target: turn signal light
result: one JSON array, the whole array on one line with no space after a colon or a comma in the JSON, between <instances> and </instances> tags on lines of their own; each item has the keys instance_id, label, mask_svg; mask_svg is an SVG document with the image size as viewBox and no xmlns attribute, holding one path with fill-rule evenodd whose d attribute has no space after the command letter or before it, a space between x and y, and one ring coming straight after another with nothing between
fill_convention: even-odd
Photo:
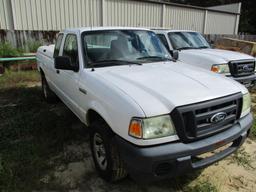
<instances>
[{"instance_id":1,"label":"turn signal light","mask_svg":"<svg viewBox=\"0 0 256 192\"><path fill-rule=\"evenodd\" d=\"M217 73L219 72L219 67L218 66L214 66L214 64L211 68L211 71Z\"/></svg>"},{"instance_id":2,"label":"turn signal light","mask_svg":"<svg viewBox=\"0 0 256 192\"><path fill-rule=\"evenodd\" d=\"M129 135L130 135L137 138L142 138L142 127L141 123L142 124L141 120L135 119L133 119L130 124L129 129Z\"/></svg>"}]
</instances>

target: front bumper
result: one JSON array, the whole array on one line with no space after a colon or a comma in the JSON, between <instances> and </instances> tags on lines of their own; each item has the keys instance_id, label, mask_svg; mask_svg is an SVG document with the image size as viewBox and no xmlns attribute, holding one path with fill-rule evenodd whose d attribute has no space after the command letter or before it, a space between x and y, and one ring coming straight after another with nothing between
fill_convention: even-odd
<instances>
[{"instance_id":1,"label":"front bumper","mask_svg":"<svg viewBox=\"0 0 256 192\"><path fill-rule=\"evenodd\" d=\"M206 167L228 156L237 150L244 142L253 123L253 114L248 114L248 115L239 120L233 127L225 131L205 139L190 143L183 143L179 142L175 143L169 143L155 146L145 147L136 146L124 140L118 136L116 136L115 140L119 150L121 157L125 163L127 170L132 177L141 182L159 180L166 178L179 176L195 170ZM232 145L220 152L204 159L194 162L192 160L195 156L215 150L232 142Z\"/></svg>"},{"instance_id":2,"label":"front bumper","mask_svg":"<svg viewBox=\"0 0 256 192\"><path fill-rule=\"evenodd\" d=\"M230 75L226 76L233 79L234 80L235 80L244 85L248 88L250 88L254 86L256 82L256 74L252 74L254 75L239 77L234 77Z\"/></svg>"}]
</instances>

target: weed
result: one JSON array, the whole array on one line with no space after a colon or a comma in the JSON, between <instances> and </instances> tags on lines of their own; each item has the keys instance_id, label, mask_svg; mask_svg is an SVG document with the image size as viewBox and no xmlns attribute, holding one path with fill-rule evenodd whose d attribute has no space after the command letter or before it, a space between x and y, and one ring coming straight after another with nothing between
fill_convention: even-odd
<instances>
[{"instance_id":1,"label":"weed","mask_svg":"<svg viewBox=\"0 0 256 192\"><path fill-rule=\"evenodd\" d=\"M31 72L22 72L16 73L12 72L6 76L0 77L0 117L1 121L0 126L0 191L30 191L45 188L52 184L44 184L40 182L40 178L54 168L55 164L50 164L49 161L52 157L61 153L65 144L75 141L83 140L84 136L71 129L73 123L79 121L63 104L53 105L46 104L42 99L40 87L33 87L29 88L24 86L25 82L33 81L38 82L38 73L29 71ZM63 113L60 117L53 109L61 107Z\"/></svg>"},{"instance_id":2,"label":"weed","mask_svg":"<svg viewBox=\"0 0 256 192\"><path fill-rule=\"evenodd\" d=\"M253 161L249 153L247 153L243 147L241 148L232 155L231 158L230 163L235 163L240 166L242 166L247 169L254 169L254 167L252 165L252 161Z\"/></svg>"},{"instance_id":3,"label":"weed","mask_svg":"<svg viewBox=\"0 0 256 192\"><path fill-rule=\"evenodd\" d=\"M34 83L39 82L40 78L39 73L36 71L25 71L13 72L9 70L5 70L7 71L0 77L0 89L16 87L21 87L27 85L27 83Z\"/></svg>"},{"instance_id":4,"label":"weed","mask_svg":"<svg viewBox=\"0 0 256 192\"><path fill-rule=\"evenodd\" d=\"M13 47L10 43L6 42L2 42L4 43L0 43L0 57L11 57L20 56L24 53L23 52L21 49L17 49Z\"/></svg>"},{"instance_id":5,"label":"weed","mask_svg":"<svg viewBox=\"0 0 256 192\"><path fill-rule=\"evenodd\" d=\"M182 190L185 192L216 192L218 191L216 186L213 184L206 180L204 181L200 181L195 184L195 185L191 186L187 186Z\"/></svg>"},{"instance_id":6,"label":"weed","mask_svg":"<svg viewBox=\"0 0 256 192\"><path fill-rule=\"evenodd\" d=\"M35 41L28 41L26 42L26 46L28 49L28 51L32 52L36 52L39 47L43 45L43 42L38 40L33 40Z\"/></svg>"},{"instance_id":7,"label":"weed","mask_svg":"<svg viewBox=\"0 0 256 192\"><path fill-rule=\"evenodd\" d=\"M256 121L254 121L254 123L251 129L251 133L250 136L252 139L256 139Z\"/></svg>"}]
</instances>

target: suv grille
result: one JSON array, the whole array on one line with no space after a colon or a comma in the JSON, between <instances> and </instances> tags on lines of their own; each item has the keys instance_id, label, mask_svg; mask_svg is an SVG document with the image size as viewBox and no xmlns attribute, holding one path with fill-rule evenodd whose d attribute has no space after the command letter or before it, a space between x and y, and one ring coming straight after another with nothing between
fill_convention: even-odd
<instances>
[{"instance_id":1,"label":"suv grille","mask_svg":"<svg viewBox=\"0 0 256 192\"><path fill-rule=\"evenodd\" d=\"M230 72L232 76L236 77L249 75L254 74L255 66L255 61L253 60L242 60L240 61L231 61L229 64Z\"/></svg>"},{"instance_id":2,"label":"suv grille","mask_svg":"<svg viewBox=\"0 0 256 192\"><path fill-rule=\"evenodd\" d=\"M235 124L236 120L240 117L242 105L242 94L238 93L230 96L204 102L185 106L179 107L174 110L171 114L174 123L177 130L178 135L183 142L189 142L201 139L214 134L221 132L230 128ZM215 115L220 113L225 114L225 118L219 121L220 122L215 122L212 120Z\"/></svg>"}]
</instances>

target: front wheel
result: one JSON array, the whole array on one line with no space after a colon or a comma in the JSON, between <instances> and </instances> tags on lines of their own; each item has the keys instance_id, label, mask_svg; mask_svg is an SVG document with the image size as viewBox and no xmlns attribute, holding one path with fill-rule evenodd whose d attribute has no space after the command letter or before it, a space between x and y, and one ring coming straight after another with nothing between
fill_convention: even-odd
<instances>
[{"instance_id":1,"label":"front wheel","mask_svg":"<svg viewBox=\"0 0 256 192\"><path fill-rule=\"evenodd\" d=\"M93 158L96 169L100 176L107 181L112 182L120 180L127 176L127 173L124 167L124 163L121 159L116 147L113 145L112 141L114 134L113 134L108 126L105 122L94 122L91 127L90 140L90 144Z\"/></svg>"}]
</instances>

